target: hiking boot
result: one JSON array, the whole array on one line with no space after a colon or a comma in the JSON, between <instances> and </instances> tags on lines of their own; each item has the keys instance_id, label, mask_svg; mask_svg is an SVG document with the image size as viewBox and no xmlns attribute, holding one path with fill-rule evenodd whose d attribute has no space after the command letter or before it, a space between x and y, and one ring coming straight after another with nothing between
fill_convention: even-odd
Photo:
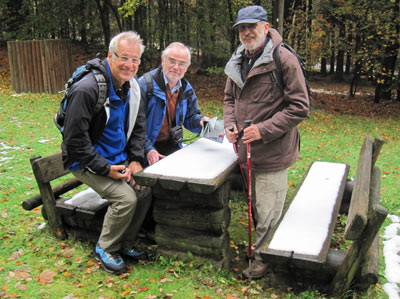
<instances>
[{"instance_id":1,"label":"hiking boot","mask_svg":"<svg viewBox=\"0 0 400 299\"><path fill-rule=\"evenodd\" d=\"M254 260L251 265L251 270L250 272L250 267L244 270L243 269L243 274L246 278L251 279L259 279L261 278L268 273L271 269L269 264L264 264L262 261Z\"/></svg>"},{"instance_id":2,"label":"hiking boot","mask_svg":"<svg viewBox=\"0 0 400 299\"><path fill-rule=\"evenodd\" d=\"M105 270L110 273L114 274L118 274L122 273L126 271L126 265L120 254L117 252L109 252L100 247L99 242L97 242L95 250L95 254L96 260L101 262Z\"/></svg>"},{"instance_id":3,"label":"hiking boot","mask_svg":"<svg viewBox=\"0 0 400 299\"><path fill-rule=\"evenodd\" d=\"M129 248L123 248L118 252L125 256L133 259L137 261L142 260L143 260L147 261L148 259L147 255L145 252L141 251L138 250L133 247Z\"/></svg>"}]
</instances>

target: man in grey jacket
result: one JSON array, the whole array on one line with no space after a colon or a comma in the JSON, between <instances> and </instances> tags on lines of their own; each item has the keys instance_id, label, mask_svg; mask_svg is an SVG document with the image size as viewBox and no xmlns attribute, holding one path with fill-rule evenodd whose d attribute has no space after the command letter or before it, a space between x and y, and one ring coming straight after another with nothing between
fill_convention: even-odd
<instances>
[{"instance_id":1,"label":"man in grey jacket","mask_svg":"<svg viewBox=\"0 0 400 299\"><path fill-rule=\"evenodd\" d=\"M225 88L224 105L224 127L234 126L234 131L226 130L226 136L231 143L237 143L239 157L246 169L246 145L251 142L252 198L255 219L257 223L256 228L255 260L249 268L243 271L244 276L256 279L263 277L270 269L268 264L263 263L259 252L265 247L267 234L275 225L281 216L287 190L288 168L296 162L299 151L300 141L297 125L308 116L309 102L304 76L296 57L283 47L279 47L282 70L285 86L283 90L279 88L272 72L276 68L273 58L273 50L282 42L282 38L276 30L269 27L267 14L262 6L249 6L239 10L237 19L234 25L238 30L241 44L232 55L225 68L225 72L228 77ZM252 125L244 129L244 120L252 120ZM240 131L244 132L242 137L238 138Z\"/></svg>"}]
</instances>

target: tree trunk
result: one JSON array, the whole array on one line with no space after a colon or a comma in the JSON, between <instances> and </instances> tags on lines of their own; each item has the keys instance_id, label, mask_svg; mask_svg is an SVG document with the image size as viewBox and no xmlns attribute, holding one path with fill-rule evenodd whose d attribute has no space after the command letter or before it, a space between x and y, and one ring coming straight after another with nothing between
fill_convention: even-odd
<instances>
[{"instance_id":1,"label":"tree trunk","mask_svg":"<svg viewBox=\"0 0 400 299\"><path fill-rule=\"evenodd\" d=\"M95 0L100 17L101 22L103 30L104 38L104 46L107 47L110 41L110 31L109 12L109 6L105 3L100 0Z\"/></svg>"},{"instance_id":2,"label":"tree trunk","mask_svg":"<svg viewBox=\"0 0 400 299\"><path fill-rule=\"evenodd\" d=\"M351 70L352 58L351 60L352 55L352 51L350 46L348 46L348 49L346 53L346 57L345 74L348 75L349 75ZM352 28L353 27L349 26L347 35L348 37L348 45L352 45L353 38L352 37Z\"/></svg>"},{"instance_id":3,"label":"tree trunk","mask_svg":"<svg viewBox=\"0 0 400 299\"><path fill-rule=\"evenodd\" d=\"M166 12L167 8L165 2L165 0L158 0L159 12L158 20L159 20L158 28L160 29L159 41L159 45L160 49L161 50L165 48L165 41L164 36L165 38L165 33L167 25L166 20Z\"/></svg>"},{"instance_id":4,"label":"tree trunk","mask_svg":"<svg viewBox=\"0 0 400 299\"><path fill-rule=\"evenodd\" d=\"M343 81L343 76L344 56L344 46L342 41L345 37L345 27L343 23L341 23L339 27L339 34L338 53L336 59L336 68L335 79L339 81Z\"/></svg>"},{"instance_id":5,"label":"tree trunk","mask_svg":"<svg viewBox=\"0 0 400 299\"><path fill-rule=\"evenodd\" d=\"M322 75L326 75L327 73L327 61L325 57L322 57L321 60L321 69L320 71Z\"/></svg>"},{"instance_id":6,"label":"tree trunk","mask_svg":"<svg viewBox=\"0 0 400 299\"><path fill-rule=\"evenodd\" d=\"M311 60L311 45L312 27L312 16L311 18L312 12L312 0L307 0L306 3L306 37L305 41L306 45L306 62L310 62Z\"/></svg>"},{"instance_id":7,"label":"tree trunk","mask_svg":"<svg viewBox=\"0 0 400 299\"><path fill-rule=\"evenodd\" d=\"M330 60L330 69L329 73L332 74L334 74L335 66L335 45L334 30L333 28L330 34L330 47L331 51Z\"/></svg>"},{"instance_id":8,"label":"tree trunk","mask_svg":"<svg viewBox=\"0 0 400 299\"><path fill-rule=\"evenodd\" d=\"M354 72L353 77L350 84L350 96L353 97L355 96L357 89L357 85L360 74L361 68L361 64L359 60L357 60L355 64Z\"/></svg>"},{"instance_id":9,"label":"tree trunk","mask_svg":"<svg viewBox=\"0 0 400 299\"><path fill-rule=\"evenodd\" d=\"M86 29L87 21L86 22L88 14L86 10L86 2L85 0L81 0L80 3L80 20L78 25L79 29L79 33L81 37L81 41L86 47L87 45L87 33Z\"/></svg>"},{"instance_id":10,"label":"tree trunk","mask_svg":"<svg viewBox=\"0 0 400 299\"><path fill-rule=\"evenodd\" d=\"M123 30L121 22L118 11L117 7L116 7L112 4L111 0L107 0L105 4L106 5L108 5L111 9L113 13L116 20L119 31L120 32L124 31Z\"/></svg>"},{"instance_id":11,"label":"tree trunk","mask_svg":"<svg viewBox=\"0 0 400 299\"><path fill-rule=\"evenodd\" d=\"M400 66L399 68L397 78L397 96L396 101L399 102L400 102Z\"/></svg>"},{"instance_id":12,"label":"tree trunk","mask_svg":"<svg viewBox=\"0 0 400 299\"><path fill-rule=\"evenodd\" d=\"M234 21L232 9L232 5L231 0L227 0L228 13L229 15L230 24L227 25L227 32L229 37L230 35L230 52L232 53L235 51L236 47L236 34L232 27L234 23Z\"/></svg>"}]
</instances>

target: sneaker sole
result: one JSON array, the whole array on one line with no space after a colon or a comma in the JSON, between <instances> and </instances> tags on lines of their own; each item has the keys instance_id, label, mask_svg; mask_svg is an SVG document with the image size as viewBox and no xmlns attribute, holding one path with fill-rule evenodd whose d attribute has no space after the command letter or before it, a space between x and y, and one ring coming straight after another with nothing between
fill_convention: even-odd
<instances>
[{"instance_id":1,"label":"sneaker sole","mask_svg":"<svg viewBox=\"0 0 400 299\"><path fill-rule=\"evenodd\" d=\"M118 271L109 269L109 268L106 267L106 266L103 262L99 255L96 253L95 252L95 257L96 261L100 262L102 265L105 271L109 273L119 275L125 273L127 269L127 267L123 267L125 268Z\"/></svg>"}]
</instances>

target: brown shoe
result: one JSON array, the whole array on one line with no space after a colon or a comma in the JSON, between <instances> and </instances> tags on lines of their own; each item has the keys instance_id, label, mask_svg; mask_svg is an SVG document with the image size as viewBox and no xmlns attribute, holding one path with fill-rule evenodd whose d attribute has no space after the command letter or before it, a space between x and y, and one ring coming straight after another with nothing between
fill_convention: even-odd
<instances>
[{"instance_id":1,"label":"brown shoe","mask_svg":"<svg viewBox=\"0 0 400 299\"><path fill-rule=\"evenodd\" d=\"M264 264L262 261L254 260L251 265L251 270L250 267L244 270L243 269L243 274L246 278L251 279L259 279L261 278L268 273L271 269L269 265L270 264Z\"/></svg>"}]
</instances>

